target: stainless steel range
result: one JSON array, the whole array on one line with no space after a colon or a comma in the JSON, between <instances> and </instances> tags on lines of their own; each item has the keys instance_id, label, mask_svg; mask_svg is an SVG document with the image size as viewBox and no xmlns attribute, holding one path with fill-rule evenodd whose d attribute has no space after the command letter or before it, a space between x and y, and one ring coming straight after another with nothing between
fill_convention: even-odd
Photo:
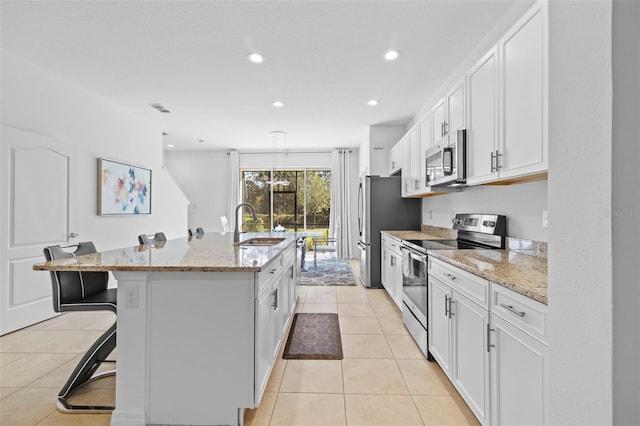
<instances>
[{"instance_id":1,"label":"stainless steel range","mask_svg":"<svg viewBox=\"0 0 640 426\"><path fill-rule=\"evenodd\" d=\"M424 354L430 360L434 360L428 352L427 329L428 308L427 271L427 250L455 250L478 249L501 249L505 248L506 226L506 217L502 215L482 214L457 214L453 222L453 229L458 230L458 238L454 240L403 240L401 248L403 255L403 322Z\"/></svg>"}]
</instances>

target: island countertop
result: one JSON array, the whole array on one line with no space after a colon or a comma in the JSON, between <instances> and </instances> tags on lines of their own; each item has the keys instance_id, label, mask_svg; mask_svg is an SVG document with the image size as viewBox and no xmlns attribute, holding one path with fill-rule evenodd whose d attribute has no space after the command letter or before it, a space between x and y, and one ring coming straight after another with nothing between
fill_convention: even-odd
<instances>
[{"instance_id":1,"label":"island countertop","mask_svg":"<svg viewBox=\"0 0 640 426\"><path fill-rule=\"evenodd\" d=\"M282 242L271 246L243 245L233 245L233 233L206 233L200 238L180 238L150 245L135 246L35 264L32 269L46 271L108 271L185 272L258 272L299 237L305 233L279 232L271 233L243 233L240 238L240 242L253 238L285 238Z\"/></svg>"}]
</instances>

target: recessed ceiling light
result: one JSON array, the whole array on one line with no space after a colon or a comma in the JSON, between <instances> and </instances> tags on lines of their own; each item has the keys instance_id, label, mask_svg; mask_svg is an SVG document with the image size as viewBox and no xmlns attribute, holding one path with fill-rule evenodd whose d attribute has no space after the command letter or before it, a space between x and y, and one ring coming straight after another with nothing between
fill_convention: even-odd
<instances>
[{"instance_id":1,"label":"recessed ceiling light","mask_svg":"<svg viewBox=\"0 0 640 426\"><path fill-rule=\"evenodd\" d=\"M281 101L277 100L272 103L273 106L279 108L279 107L283 107L284 105L285 104Z\"/></svg>"},{"instance_id":2,"label":"recessed ceiling light","mask_svg":"<svg viewBox=\"0 0 640 426\"><path fill-rule=\"evenodd\" d=\"M247 54L247 56L249 61L253 63L260 63L264 62L264 58L261 54L254 52Z\"/></svg>"},{"instance_id":3,"label":"recessed ceiling light","mask_svg":"<svg viewBox=\"0 0 640 426\"><path fill-rule=\"evenodd\" d=\"M203 143L206 141L202 139L199 139L198 141L199 143Z\"/></svg>"},{"instance_id":4,"label":"recessed ceiling light","mask_svg":"<svg viewBox=\"0 0 640 426\"><path fill-rule=\"evenodd\" d=\"M384 58L389 61L391 61L396 60L399 56L399 52L395 50L390 50L385 53Z\"/></svg>"},{"instance_id":5,"label":"recessed ceiling light","mask_svg":"<svg viewBox=\"0 0 640 426\"><path fill-rule=\"evenodd\" d=\"M378 100L374 99L372 99L368 101L368 105L371 106L375 106L379 104Z\"/></svg>"},{"instance_id":6,"label":"recessed ceiling light","mask_svg":"<svg viewBox=\"0 0 640 426\"><path fill-rule=\"evenodd\" d=\"M172 148L176 145L170 144L168 144L167 146L168 148Z\"/></svg>"}]
</instances>

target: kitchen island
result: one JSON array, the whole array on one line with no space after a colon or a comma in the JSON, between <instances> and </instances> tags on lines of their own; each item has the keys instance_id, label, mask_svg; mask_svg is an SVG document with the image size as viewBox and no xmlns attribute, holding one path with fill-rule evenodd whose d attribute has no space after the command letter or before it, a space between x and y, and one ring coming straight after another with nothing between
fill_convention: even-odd
<instances>
[{"instance_id":1,"label":"kitchen island","mask_svg":"<svg viewBox=\"0 0 640 426\"><path fill-rule=\"evenodd\" d=\"M245 244L235 246L232 234L217 234L209 233L200 238L183 238L147 246L136 246L34 265L35 270L52 271L111 271L118 283L116 408L112 415L111 425L182 424L242 424L244 409L258 406L293 312L297 297L296 286L295 233L243 234L240 242L256 238L282 238L281 242L271 241L272 245Z\"/></svg>"}]
</instances>

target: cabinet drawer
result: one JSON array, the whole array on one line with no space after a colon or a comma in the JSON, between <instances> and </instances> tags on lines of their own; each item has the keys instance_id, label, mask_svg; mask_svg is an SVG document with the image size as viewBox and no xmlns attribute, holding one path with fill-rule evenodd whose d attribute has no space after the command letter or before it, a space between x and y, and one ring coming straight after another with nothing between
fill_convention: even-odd
<instances>
[{"instance_id":1,"label":"cabinet drawer","mask_svg":"<svg viewBox=\"0 0 640 426\"><path fill-rule=\"evenodd\" d=\"M475 302L488 309L489 305L489 281L434 258L429 257L429 268L428 273L432 275Z\"/></svg>"},{"instance_id":2,"label":"cabinet drawer","mask_svg":"<svg viewBox=\"0 0 640 426\"><path fill-rule=\"evenodd\" d=\"M283 255L278 255L273 261L264 266L262 270L258 274L258 289L257 294L260 294L270 283L273 278L279 273L282 268L283 264Z\"/></svg>"},{"instance_id":3,"label":"cabinet drawer","mask_svg":"<svg viewBox=\"0 0 640 426\"><path fill-rule=\"evenodd\" d=\"M517 327L521 329L546 344L547 328L547 306L534 300L494 283L491 283L491 311Z\"/></svg>"}]
</instances>

